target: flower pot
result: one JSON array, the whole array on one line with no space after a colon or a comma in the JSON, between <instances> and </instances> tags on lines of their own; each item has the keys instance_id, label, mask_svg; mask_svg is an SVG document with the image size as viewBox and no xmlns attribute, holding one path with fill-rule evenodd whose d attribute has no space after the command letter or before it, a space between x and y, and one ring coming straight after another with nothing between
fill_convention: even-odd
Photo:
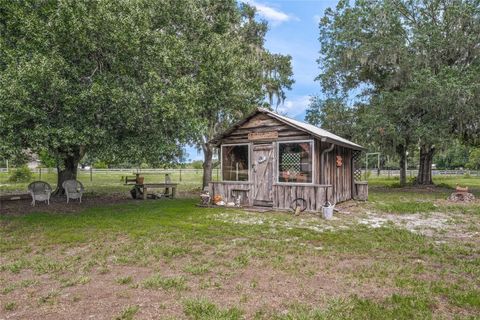
<instances>
[{"instance_id":1,"label":"flower pot","mask_svg":"<svg viewBox=\"0 0 480 320\"><path fill-rule=\"evenodd\" d=\"M136 180L136 183L139 184L143 184L144 182L144 177L142 176L138 176Z\"/></svg>"}]
</instances>

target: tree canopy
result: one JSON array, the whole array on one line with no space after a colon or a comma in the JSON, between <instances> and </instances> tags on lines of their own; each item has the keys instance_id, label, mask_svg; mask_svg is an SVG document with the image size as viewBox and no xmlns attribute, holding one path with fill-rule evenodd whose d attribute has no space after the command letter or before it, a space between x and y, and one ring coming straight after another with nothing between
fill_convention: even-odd
<instances>
[{"instance_id":1,"label":"tree canopy","mask_svg":"<svg viewBox=\"0 0 480 320\"><path fill-rule=\"evenodd\" d=\"M213 147L209 144L210 140L257 107L263 103L264 99L267 95L271 104L275 95L282 101L285 97L284 89L290 89L292 82L291 57L268 52L263 46L267 29L267 22L256 19L256 13L254 8L246 4L237 5L235 1L221 1L207 6L210 11L209 19L203 19L199 18L195 20L196 26L192 31L190 41L192 47L197 49L192 56L200 71L193 75L193 80L199 88L192 100L195 112L195 120L196 130L190 135L190 141L203 151L204 159L203 166L204 170L203 181L203 187L211 180L212 169Z\"/></svg>"},{"instance_id":2,"label":"tree canopy","mask_svg":"<svg viewBox=\"0 0 480 320\"><path fill-rule=\"evenodd\" d=\"M7 157L26 150L33 152L45 152L54 158L59 170L59 187L64 179L76 178L76 167L86 152L93 158L113 162L148 162L154 164L170 163L181 157L183 144L189 142L205 147L207 140L222 128L260 103L265 95L266 79L275 84L276 93L292 84L290 57L272 56L275 63L271 63L270 55L263 47L267 23L256 20L254 8L233 1L185 0L180 4L174 0L107 1L48 1L30 0L3 2L0 7L0 153ZM268 67L277 71L267 73Z\"/></svg>"},{"instance_id":3,"label":"tree canopy","mask_svg":"<svg viewBox=\"0 0 480 320\"><path fill-rule=\"evenodd\" d=\"M4 153L27 148L35 151L46 150L56 158L60 171L67 178L75 177L77 163L87 151L108 158L148 159L153 162L170 162L180 153L179 142L185 141L185 119L191 110L189 97L194 89L189 67L193 64L186 53L189 44L180 25L185 17L179 16L175 3L168 1L142 1L134 2L96 1L26 1L22 2L2 2L0 24L1 41L0 50L0 94L1 122L0 131Z\"/></svg>"},{"instance_id":4,"label":"tree canopy","mask_svg":"<svg viewBox=\"0 0 480 320\"><path fill-rule=\"evenodd\" d=\"M431 183L431 165L435 150L457 138L472 142L478 141L479 133L478 117L480 110L479 100L480 88L480 4L479 0L383 0L350 2L346 0L341 0L335 9L328 9L320 22L321 55L318 61L322 71L318 78L327 97L352 96L359 92L366 108L361 110L364 125L371 129L360 131L370 135L370 140L378 141L377 145L395 150L401 161L405 161L405 154L411 146L419 149L420 167L417 183ZM359 104L355 104L353 114Z\"/></svg>"}]
</instances>

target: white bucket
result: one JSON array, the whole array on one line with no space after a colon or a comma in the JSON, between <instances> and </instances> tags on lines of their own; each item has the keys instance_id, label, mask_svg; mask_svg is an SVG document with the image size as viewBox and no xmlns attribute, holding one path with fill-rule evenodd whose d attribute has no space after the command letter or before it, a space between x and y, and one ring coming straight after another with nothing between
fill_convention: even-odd
<instances>
[{"instance_id":1,"label":"white bucket","mask_svg":"<svg viewBox=\"0 0 480 320\"><path fill-rule=\"evenodd\" d=\"M334 207L336 205L333 205L329 202L327 202L323 207L322 205L322 210L323 218L327 220L328 220L332 219L333 215Z\"/></svg>"}]
</instances>

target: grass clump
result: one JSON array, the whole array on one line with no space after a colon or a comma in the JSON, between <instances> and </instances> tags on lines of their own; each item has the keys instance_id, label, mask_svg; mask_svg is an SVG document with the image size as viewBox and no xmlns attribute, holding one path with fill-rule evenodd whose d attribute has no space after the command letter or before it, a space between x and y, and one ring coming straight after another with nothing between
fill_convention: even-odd
<instances>
[{"instance_id":1,"label":"grass clump","mask_svg":"<svg viewBox=\"0 0 480 320\"><path fill-rule=\"evenodd\" d=\"M90 282L90 277L86 276L78 276L80 277L69 278L65 278L60 280L61 286L62 288L75 286L76 285L81 284L79 285L84 285Z\"/></svg>"},{"instance_id":2,"label":"grass clump","mask_svg":"<svg viewBox=\"0 0 480 320\"><path fill-rule=\"evenodd\" d=\"M121 277L117 279L116 280L117 283L123 285L127 285L132 283L133 282L133 278L131 276L127 276L125 277Z\"/></svg>"},{"instance_id":3,"label":"grass clump","mask_svg":"<svg viewBox=\"0 0 480 320\"><path fill-rule=\"evenodd\" d=\"M56 299L59 295L59 292L57 291L51 291L46 295L39 298L39 303L42 304L48 304L52 305L55 304L56 300Z\"/></svg>"},{"instance_id":4,"label":"grass clump","mask_svg":"<svg viewBox=\"0 0 480 320\"><path fill-rule=\"evenodd\" d=\"M13 310L17 309L17 303L15 302L7 302L6 304L5 302L4 309L6 311L15 311Z\"/></svg>"},{"instance_id":5,"label":"grass clump","mask_svg":"<svg viewBox=\"0 0 480 320\"><path fill-rule=\"evenodd\" d=\"M193 275L201 275L210 272L211 265L208 263L204 263L206 264L199 264L195 265L191 264L192 265L187 265L184 269L184 271L189 273Z\"/></svg>"},{"instance_id":6,"label":"grass clump","mask_svg":"<svg viewBox=\"0 0 480 320\"><path fill-rule=\"evenodd\" d=\"M187 287L185 278L181 276L171 277L164 277L160 275L154 275L149 278L145 279L142 283L142 287L146 289L161 289L168 290L172 289L179 290L185 290Z\"/></svg>"},{"instance_id":7,"label":"grass clump","mask_svg":"<svg viewBox=\"0 0 480 320\"><path fill-rule=\"evenodd\" d=\"M246 267L248 264L250 259L249 255L245 254L240 254L234 258L232 263L232 267L238 269Z\"/></svg>"},{"instance_id":8,"label":"grass clump","mask_svg":"<svg viewBox=\"0 0 480 320\"><path fill-rule=\"evenodd\" d=\"M116 320L133 320L135 315L139 310L139 306L135 305L136 306L129 306L123 310L121 314L114 319Z\"/></svg>"},{"instance_id":9,"label":"grass clump","mask_svg":"<svg viewBox=\"0 0 480 320\"><path fill-rule=\"evenodd\" d=\"M207 300L203 299L194 299L192 300L187 300L183 303L183 307L185 315L190 319L197 320L236 320L243 319L243 312L237 308L221 309L214 304Z\"/></svg>"},{"instance_id":10,"label":"grass clump","mask_svg":"<svg viewBox=\"0 0 480 320\"><path fill-rule=\"evenodd\" d=\"M1 292L1 293L5 295L13 291L18 288L26 288L32 286L33 286L39 283L37 280L30 279L26 279L19 282L9 284L8 286L3 288Z\"/></svg>"}]
</instances>

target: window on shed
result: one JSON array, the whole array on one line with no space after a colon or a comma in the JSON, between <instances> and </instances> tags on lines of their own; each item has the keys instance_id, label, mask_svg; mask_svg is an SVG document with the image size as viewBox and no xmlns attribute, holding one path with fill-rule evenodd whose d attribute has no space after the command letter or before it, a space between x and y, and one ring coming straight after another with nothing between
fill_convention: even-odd
<instances>
[{"instance_id":1,"label":"window on shed","mask_svg":"<svg viewBox=\"0 0 480 320\"><path fill-rule=\"evenodd\" d=\"M281 141L278 145L279 150L278 163L278 173L279 171L278 180L280 182L295 183L312 183L313 171L313 145L312 141L304 141L300 142L288 142L282 143Z\"/></svg>"},{"instance_id":2,"label":"window on shed","mask_svg":"<svg viewBox=\"0 0 480 320\"><path fill-rule=\"evenodd\" d=\"M222 177L223 181L249 181L248 171L249 172L249 145L233 145L231 146L222 146L222 153L221 157L222 165Z\"/></svg>"}]
</instances>

